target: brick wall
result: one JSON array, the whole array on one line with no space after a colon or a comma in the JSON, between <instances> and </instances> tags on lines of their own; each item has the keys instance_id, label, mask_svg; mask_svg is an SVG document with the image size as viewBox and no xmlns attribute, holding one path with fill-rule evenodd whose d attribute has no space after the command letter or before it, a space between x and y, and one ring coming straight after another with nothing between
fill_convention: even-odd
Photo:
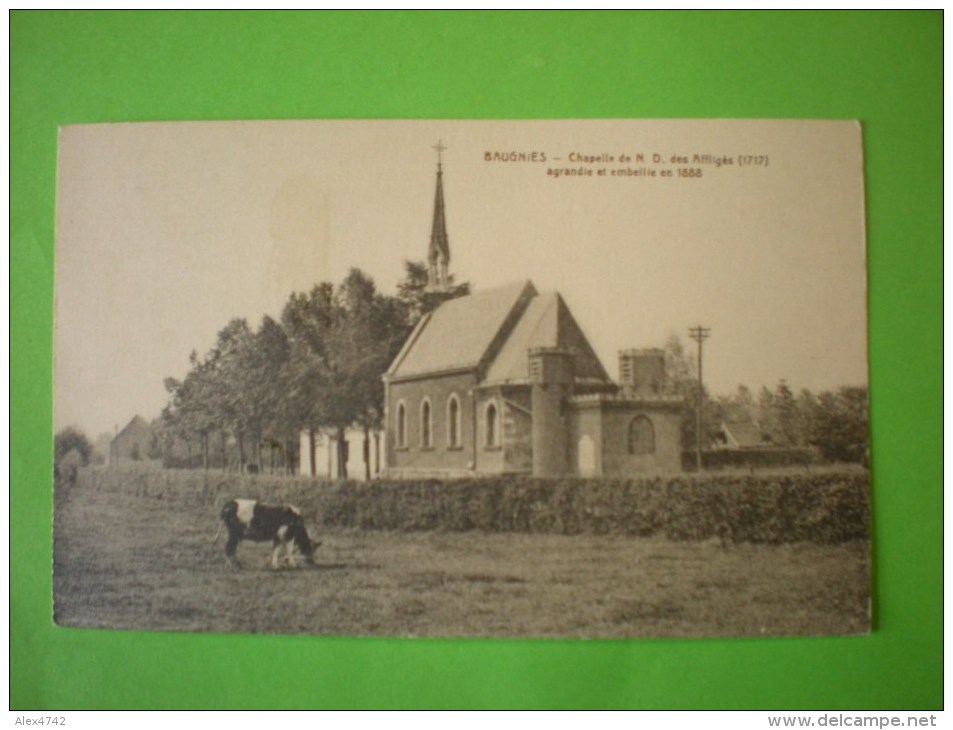
<instances>
[{"instance_id":1,"label":"brick wall","mask_svg":"<svg viewBox=\"0 0 953 730\"><path fill-rule=\"evenodd\" d=\"M386 464L390 474L404 470L415 473L432 471L466 473L470 468L473 457L474 409L471 392L476 380L471 373L389 384L386 436ZM460 411L459 446L452 446L449 441L449 402L452 395L456 396ZM423 443L421 408L425 398L429 399L431 411L431 444L428 448ZM398 408L401 401L406 409L406 438L404 447L397 444L397 428Z\"/></svg>"},{"instance_id":2,"label":"brick wall","mask_svg":"<svg viewBox=\"0 0 953 730\"><path fill-rule=\"evenodd\" d=\"M682 469L681 453L680 418L677 412L661 410L623 410L609 409L604 415L603 442L604 475L621 477L648 472L676 472ZM628 446L628 433L630 424L637 416L645 416L651 422L655 432L655 452L651 454L630 454Z\"/></svg>"}]
</instances>

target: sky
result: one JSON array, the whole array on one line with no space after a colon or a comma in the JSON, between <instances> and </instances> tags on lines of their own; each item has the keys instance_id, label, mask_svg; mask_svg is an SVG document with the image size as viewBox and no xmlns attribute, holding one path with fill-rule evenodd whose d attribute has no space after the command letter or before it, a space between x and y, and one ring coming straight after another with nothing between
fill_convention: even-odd
<instances>
[{"instance_id":1,"label":"sky","mask_svg":"<svg viewBox=\"0 0 953 730\"><path fill-rule=\"evenodd\" d=\"M617 376L617 350L635 347L661 347L672 333L689 345L688 328L700 324L711 328L704 359L705 384L715 394L779 383L816 391L867 383L866 279L862 143L859 124L850 121L592 120L584 121L389 121L185 122L71 126L60 129L57 191L54 398L55 427L79 426L91 437L123 427L135 414L155 418L167 400L163 378L185 376L190 351L207 352L228 320L244 316L254 328L266 314L277 318L290 294L323 281L340 282L352 266L366 270L384 292L394 292L406 259L424 260L430 238L438 140L441 146L451 273L480 291L530 278L539 291L559 291L610 373Z\"/></svg>"}]
</instances>

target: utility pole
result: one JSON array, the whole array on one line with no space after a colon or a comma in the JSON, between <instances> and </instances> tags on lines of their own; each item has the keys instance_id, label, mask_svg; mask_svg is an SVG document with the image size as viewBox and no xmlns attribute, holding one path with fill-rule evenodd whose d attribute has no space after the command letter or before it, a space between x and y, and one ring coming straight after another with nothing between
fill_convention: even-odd
<instances>
[{"instance_id":1,"label":"utility pole","mask_svg":"<svg viewBox=\"0 0 953 730\"><path fill-rule=\"evenodd\" d=\"M696 466L697 472L702 472L702 430L703 386L702 354L703 348L703 343L710 335L711 329L698 325L689 329L689 335L697 344L698 372L698 388L696 422Z\"/></svg>"}]
</instances>

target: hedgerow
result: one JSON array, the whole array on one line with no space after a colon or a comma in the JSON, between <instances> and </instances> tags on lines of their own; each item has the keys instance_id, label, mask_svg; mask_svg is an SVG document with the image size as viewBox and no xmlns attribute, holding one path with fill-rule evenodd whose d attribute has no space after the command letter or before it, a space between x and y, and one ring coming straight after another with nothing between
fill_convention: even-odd
<instances>
[{"instance_id":1,"label":"hedgerow","mask_svg":"<svg viewBox=\"0 0 953 730\"><path fill-rule=\"evenodd\" d=\"M466 531L654 536L687 541L717 538L733 542L778 543L802 541L834 543L869 537L869 474L859 470L766 474L712 474L638 478L622 480L568 478L553 480L513 477L436 480L355 482L197 471L82 468L72 491L92 489L178 503L214 513L226 500L237 497L256 498L269 503L293 503L316 526L399 531Z\"/></svg>"}]
</instances>

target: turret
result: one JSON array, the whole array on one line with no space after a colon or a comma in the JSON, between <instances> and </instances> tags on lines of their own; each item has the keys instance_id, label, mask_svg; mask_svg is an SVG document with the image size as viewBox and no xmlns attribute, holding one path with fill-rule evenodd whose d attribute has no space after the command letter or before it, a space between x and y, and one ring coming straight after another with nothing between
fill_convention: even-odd
<instances>
[{"instance_id":1,"label":"turret","mask_svg":"<svg viewBox=\"0 0 953 730\"><path fill-rule=\"evenodd\" d=\"M569 472L569 437L566 414L566 403L573 394L574 370L574 352L560 348L533 348L528 352L531 390L533 466L533 477L560 477Z\"/></svg>"},{"instance_id":2,"label":"turret","mask_svg":"<svg viewBox=\"0 0 953 730\"><path fill-rule=\"evenodd\" d=\"M631 395L640 396L650 396L662 394L666 390L665 373L665 355L664 350L656 348L628 349L619 352L619 378L625 392Z\"/></svg>"}]
</instances>

